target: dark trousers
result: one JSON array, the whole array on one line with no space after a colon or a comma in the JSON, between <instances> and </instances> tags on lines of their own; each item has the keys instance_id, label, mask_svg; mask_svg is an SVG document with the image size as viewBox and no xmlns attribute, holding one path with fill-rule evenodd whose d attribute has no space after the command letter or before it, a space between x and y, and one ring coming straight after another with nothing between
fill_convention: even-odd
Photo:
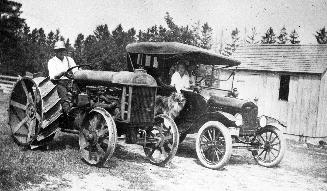
<instances>
[{"instance_id":1,"label":"dark trousers","mask_svg":"<svg viewBox=\"0 0 327 191\"><path fill-rule=\"evenodd\" d=\"M70 109L70 104L71 100L67 90L69 90L68 89L70 85L70 81L68 80L59 80L61 81L56 81L55 83L57 86L57 90L58 94L61 99L61 103L64 113L68 113Z\"/></svg>"},{"instance_id":2,"label":"dark trousers","mask_svg":"<svg viewBox=\"0 0 327 191\"><path fill-rule=\"evenodd\" d=\"M69 88L70 84L71 83L67 80L61 80L57 82L56 83L57 87L57 91L62 101L70 101L69 95L67 89Z\"/></svg>"}]
</instances>

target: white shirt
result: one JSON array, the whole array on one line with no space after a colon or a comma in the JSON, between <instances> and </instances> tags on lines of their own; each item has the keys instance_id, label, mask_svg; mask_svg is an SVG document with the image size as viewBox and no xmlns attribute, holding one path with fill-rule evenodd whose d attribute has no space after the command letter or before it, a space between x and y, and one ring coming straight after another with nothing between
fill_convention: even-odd
<instances>
[{"instance_id":1,"label":"white shirt","mask_svg":"<svg viewBox=\"0 0 327 191\"><path fill-rule=\"evenodd\" d=\"M62 61L58 58L55 55L53 58L48 61L48 68L50 79L54 79L54 77L61 73L66 71L70 68L74 66L76 66L76 64L72 58L67 56L64 56L64 58ZM72 70L73 74L78 69L76 68ZM59 79L67 79L67 77L63 76Z\"/></svg>"},{"instance_id":2,"label":"white shirt","mask_svg":"<svg viewBox=\"0 0 327 191\"><path fill-rule=\"evenodd\" d=\"M172 75L171 80L171 86L174 86L176 88L177 92L180 92L181 89L189 89L190 87L190 82L189 82L190 80L188 74L185 73L181 78L181 76L179 72L176 72Z\"/></svg>"}]
</instances>

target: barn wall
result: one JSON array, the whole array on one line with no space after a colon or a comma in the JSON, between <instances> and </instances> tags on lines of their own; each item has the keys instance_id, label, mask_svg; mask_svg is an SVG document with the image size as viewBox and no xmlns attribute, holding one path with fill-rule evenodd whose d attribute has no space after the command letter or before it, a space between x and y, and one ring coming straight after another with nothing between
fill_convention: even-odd
<instances>
[{"instance_id":1,"label":"barn wall","mask_svg":"<svg viewBox=\"0 0 327 191\"><path fill-rule=\"evenodd\" d=\"M327 136L327 76L325 72L322 77L320 87L319 101L318 112L318 120L317 125L316 136Z\"/></svg>"},{"instance_id":2,"label":"barn wall","mask_svg":"<svg viewBox=\"0 0 327 191\"><path fill-rule=\"evenodd\" d=\"M286 124L288 133L299 135L311 136L315 136L322 133L317 127L318 105L319 101L320 77L317 75L301 75L291 74L289 89L290 87L288 101L279 100L280 74L276 73L268 72L238 71L234 80L234 87L238 88L239 93L239 98L253 101L257 100L257 104L259 108L259 115L267 115L275 118ZM221 88L231 88L231 81L229 82L221 82L220 84ZM220 78L223 79L231 72L222 70ZM327 93L327 87L326 89L326 95ZM327 117L326 122L327 124Z\"/></svg>"}]
</instances>

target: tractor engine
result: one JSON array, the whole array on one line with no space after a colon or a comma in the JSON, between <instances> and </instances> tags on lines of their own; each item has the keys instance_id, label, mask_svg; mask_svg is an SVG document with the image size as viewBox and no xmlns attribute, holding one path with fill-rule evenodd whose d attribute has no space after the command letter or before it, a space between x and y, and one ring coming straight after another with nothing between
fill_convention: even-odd
<instances>
[{"instance_id":1,"label":"tractor engine","mask_svg":"<svg viewBox=\"0 0 327 191\"><path fill-rule=\"evenodd\" d=\"M101 107L109 111L111 115L117 119L117 120L134 127L148 125L152 124L154 116L155 96L156 96L157 86L155 79L144 71L138 70L134 72L120 71L122 72L100 71L81 70L74 73L74 82L86 92L89 102L92 107Z\"/></svg>"},{"instance_id":2,"label":"tractor engine","mask_svg":"<svg viewBox=\"0 0 327 191\"><path fill-rule=\"evenodd\" d=\"M117 87L94 86L93 86L86 86L86 93L88 98L87 100L90 105L92 108L96 107L100 107L105 109L111 114L113 118L120 118L120 97L122 93L122 89ZM80 103L83 102L87 101L81 97L83 96L81 94L78 102Z\"/></svg>"}]
</instances>

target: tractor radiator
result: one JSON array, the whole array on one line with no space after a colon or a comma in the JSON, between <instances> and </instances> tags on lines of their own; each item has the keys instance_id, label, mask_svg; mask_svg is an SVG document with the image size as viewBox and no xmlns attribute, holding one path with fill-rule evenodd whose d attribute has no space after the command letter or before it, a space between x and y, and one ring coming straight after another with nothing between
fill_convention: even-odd
<instances>
[{"instance_id":1,"label":"tractor radiator","mask_svg":"<svg viewBox=\"0 0 327 191\"><path fill-rule=\"evenodd\" d=\"M124 86L122 90L121 111L121 119L124 121L129 123L133 125L139 125L147 123L153 123L156 91L157 91L156 87L134 86Z\"/></svg>"},{"instance_id":2,"label":"tractor radiator","mask_svg":"<svg viewBox=\"0 0 327 191\"><path fill-rule=\"evenodd\" d=\"M137 123L135 124L144 123L150 123L153 121L154 117L154 111L155 101L156 89L157 88L153 87L134 86L133 88L131 114L131 123Z\"/></svg>"}]
</instances>

